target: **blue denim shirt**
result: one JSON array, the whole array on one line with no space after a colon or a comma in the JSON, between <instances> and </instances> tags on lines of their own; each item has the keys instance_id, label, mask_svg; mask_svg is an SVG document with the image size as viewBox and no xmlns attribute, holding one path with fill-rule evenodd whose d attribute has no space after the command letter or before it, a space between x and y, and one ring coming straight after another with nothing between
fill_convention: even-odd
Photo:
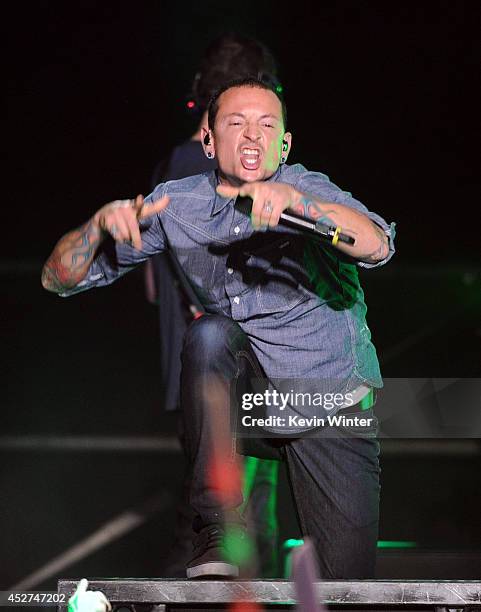
<instances>
[{"instance_id":1,"label":"blue denim shirt","mask_svg":"<svg viewBox=\"0 0 481 612\"><path fill-rule=\"evenodd\" d=\"M269 180L291 184L299 191L313 195L324 201L342 204L364 213L384 230L389 238L390 250L387 258L376 265L355 261L329 245L306 237L296 230L279 225L267 231L254 231L249 218L234 208L232 199L223 198L216 194L217 177L215 171L160 184L145 200L152 203L168 193L171 202L162 212L141 222L142 250L108 240L102 245L83 282L61 295L65 296L95 287L108 285L155 253L172 248L206 311L225 315L235 320L246 333L265 372L270 379L327 379L339 381L338 390L346 393L364 383L374 387L382 386L377 356L366 321L366 306L358 278L357 266L369 268L385 264L394 253L394 227L330 181L324 174L308 171L300 164L280 166Z\"/></svg>"}]
</instances>

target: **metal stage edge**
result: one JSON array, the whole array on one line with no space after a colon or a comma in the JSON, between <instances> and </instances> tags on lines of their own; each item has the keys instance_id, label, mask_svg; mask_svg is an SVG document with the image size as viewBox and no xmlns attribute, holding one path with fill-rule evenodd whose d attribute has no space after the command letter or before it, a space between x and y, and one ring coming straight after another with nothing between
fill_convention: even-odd
<instances>
[{"instance_id":1,"label":"metal stage edge","mask_svg":"<svg viewBox=\"0 0 481 612\"><path fill-rule=\"evenodd\" d=\"M254 601L265 606L291 606L295 604L295 587L293 582L283 580L217 581L194 581L163 579L95 579L89 580L89 590L101 590L116 609L120 604L131 605L153 606L155 612L174 610L176 606L195 605L200 610L209 608L200 604L220 606L238 601ZM471 581L361 581L339 581L318 582L316 586L320 601L329 606L366 608L373 607L405 608L410 607L441 610L456 609L481 609L481 582ZM58 592L67 602L77 586L78 581L62 579L58 581ZM66 603L58 607L58 611L65 611Z\"/></svg>"}]
</instances>

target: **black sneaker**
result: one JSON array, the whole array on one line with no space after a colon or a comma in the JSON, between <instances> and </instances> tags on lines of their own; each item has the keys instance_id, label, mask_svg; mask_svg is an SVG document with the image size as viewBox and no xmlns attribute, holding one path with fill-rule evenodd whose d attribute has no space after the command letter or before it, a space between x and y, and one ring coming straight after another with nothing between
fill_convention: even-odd
<instances>
[{"instance_id":1,"label":"black sneaker","mask_svg":"<svg viewBox=\"0 0 481 612\"><path fill-rule=\"evenodd\" d=\"M195 538L193 543L194 549L194 555L192 560L188 564L186 570L187 578L213 578L220 577L234 578L239 576L239 567L231 563L226 560L226 551L223 543L225 531L221 525L212 525L203 528Z\"/></svg>"}]
</instances>

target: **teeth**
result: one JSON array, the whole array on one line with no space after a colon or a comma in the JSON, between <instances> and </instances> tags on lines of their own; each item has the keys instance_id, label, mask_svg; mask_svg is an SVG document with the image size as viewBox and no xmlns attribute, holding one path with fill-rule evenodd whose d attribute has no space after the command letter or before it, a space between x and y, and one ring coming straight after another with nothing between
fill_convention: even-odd
<instances>
[{"instance_id":1,"label":"teeth","mask_svg":"<svg viewBox=\"0 0 481 612\"><path fill-rule=\"evenodd\" d=\"M258 156L259 155L259 151L258 150L250 149L242 149L242 154L247 155L254 155Z\"/></svg>"},{"instance_id":2,"label":"teeth","mask_svg":"<svg viewBox=\"0 0 481 612\"><path fill-rule=\"evenodd\" d=\"M257 163L257 159L252 159L250 158L245 160L246 163L251 164L253 165Z\"/></svg>"}]
</instances>

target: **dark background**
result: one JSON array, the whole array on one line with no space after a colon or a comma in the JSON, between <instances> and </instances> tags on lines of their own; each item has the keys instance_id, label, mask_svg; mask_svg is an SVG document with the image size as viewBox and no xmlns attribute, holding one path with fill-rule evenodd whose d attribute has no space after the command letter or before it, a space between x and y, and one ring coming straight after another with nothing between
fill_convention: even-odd
<instances>
[{"instance_id":1,"label":"dark background","mask_svg":"<svg viewBox=\"0 0 481 612\"><path fill-rule=\"evenodd\" d=\"M109 2L39 2L27 7L18 2L9 31L9 160L7 220L22 234L8 232L2 243L8 257L46 256L58 235L83 220L108 200L149 192L152 167L173 145L193 131L194 123L187 120L183 107L184 96L189 92L199 55L213 36L232 28L263 39L278 58L295 143L290 161L301 161L307 168L326 172L332 180L387 217L398 222L398 263L406 258L440 265L442 261L468 260L479 253L478 237L473 227L478 207L478 139L475 130L479 108L477 36L480 23L477 2L388 3L371 1L298 3L289 10L271 4L246 0L241 8L234 3L141 2L137 5Z\"/></svg>"},{"instance_id":2,"label":"dark background","mask_svg":"<svg viewBox=\"0 0 481 612\"><path fill-rule=\"evenodd\" d=\"M397 254L387 268L362 274L369 310L368 319L386 376L480 377L479 138L474 132L479 119L479 2L388 3L384 2L296 2L288 9L274 3L181 2L103 3L86 1L78 3L48 2L10 5L8 23L6 195L2 212L1 277L5 390L2 402L2 437L69 435L156 436L174 433L175 422L162 413L158 375L157 314L144 300L141 274L134 273L109 289L62 300L40 289L40 267L61 234L83 222L105 202L150 192L150 177L156 162L195 130L196 120L186 114L184 106L200 54L211 39L229 28L260 38L278 58L294 140L290 160L322 172L389 221L397 221ZM1 511L0 586L9 586L97 529L102 523L160 491L165 491L166 509L160 518L55 576L154 575L172 531L173 501L181 474L180 454L102 453L27 451L1 446ZM477 520L480 455L478 442L445 443L426 452L420 446L387 452L384 461L381 539L415 539L423 549L456 551L481 548ZM281 485L280 521L285 537L296 535L284 480ZM41 585L56 588L53 578Z\"/></svg>"}]
</instances>

